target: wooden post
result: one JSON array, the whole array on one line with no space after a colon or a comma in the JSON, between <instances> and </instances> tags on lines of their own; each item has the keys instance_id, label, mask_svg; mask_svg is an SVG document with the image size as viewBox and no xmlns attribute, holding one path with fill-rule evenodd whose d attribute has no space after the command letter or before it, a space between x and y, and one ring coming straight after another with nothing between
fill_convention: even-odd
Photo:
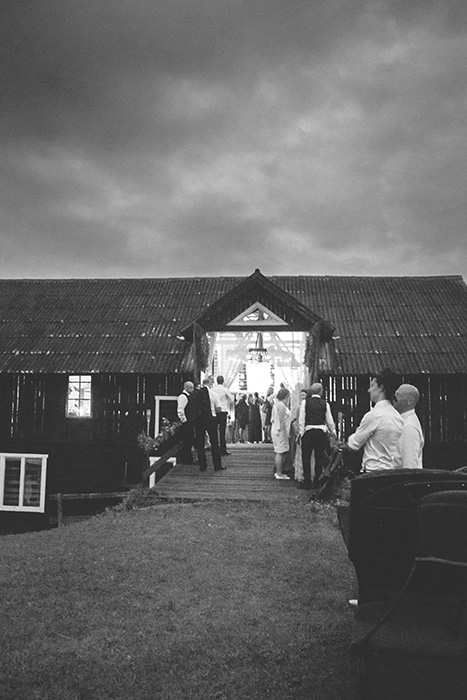
<instances>
[{"instance_id":1,"label":"wooden post","mask_svg":"<svg viewBox=\"0 0 467 700\"><path fill-rule=\"evenodd\" d=\"M193 338L193 361L194 367L193 371L195 388L200 382L200 374L198 354L197 341L197 325L194 321L192 326Z\"/></svg>"},{"instance_id":2,"label":"wooden post","mask_svg":"<svg viewBox=\"0 0 467 700\"><path fill-rule=\"evenodd\" d=\"M320 366L319 362L320 354L321 332L321 323L317 322L315 325L316 329L314 338L315 344L315 349L313 363L313 382L318 382L320 379Z\"/></svg>"},{"instance_id":3,"label":"wooden post","mask_svg":"<svg viewBox=\"0 0 467 700\"><path fill-rule=\"evenodd\" d=\"M61 493L57 493L56 497L57 501L57 523L58 527L62 526L63 524L63 497Z\"/></svg>"},{"instance_id":4,"label":"wooden post","mask_svg":"<svg viewBox=\"0 0 467 700\"><path fill-rule=\"evenodd\" d=\"M319 381L319 356L321 332L320 323L316 322L312 327L308 334L307 341L307 346L305 354L305 364L308 369L308 389L312 383Z\"/></svg>"}]
</instances>

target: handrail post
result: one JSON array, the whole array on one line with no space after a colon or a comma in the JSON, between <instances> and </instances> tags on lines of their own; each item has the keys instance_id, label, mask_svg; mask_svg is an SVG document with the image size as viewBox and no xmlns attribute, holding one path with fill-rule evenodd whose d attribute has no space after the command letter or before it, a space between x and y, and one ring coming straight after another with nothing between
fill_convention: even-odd
<instances>
[{"instance_id":1,"label":"handrail post","mask_svg":"<svg viewBox=\"0 0 467 700\"><path fill-rule=\"evenodd\" d=\"M56 495L57 501L57 523L58 527L63 526L63 498L61 493L57 493Z\"/></svg>"}]
</instances>

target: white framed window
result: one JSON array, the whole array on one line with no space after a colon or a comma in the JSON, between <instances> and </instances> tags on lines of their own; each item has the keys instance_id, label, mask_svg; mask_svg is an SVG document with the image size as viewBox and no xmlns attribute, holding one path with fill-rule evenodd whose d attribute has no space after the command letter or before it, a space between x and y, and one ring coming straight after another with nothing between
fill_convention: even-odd
<instances>
[{"instance_id":1,"label":"white framed window","mask_svg":"<svg viewBox=\"0 0 467 700\"><path fill-rule=\"evenodd\" d=\"M70 418L87 418L91 417L91 375L70 375L68 382L68 389L66 409L66 416Z\"/></svg>"},{"instance_id":2,"label":"white framed window","mask_svg":"<svg viewBox=\"0 0 467 700\"><path fill-rule=\"evenodd\" d=\"M0 511L44 512L45 506L46 475L48 455L38 454L4 453L0 453Z\"/></svg>"}]
</instances>

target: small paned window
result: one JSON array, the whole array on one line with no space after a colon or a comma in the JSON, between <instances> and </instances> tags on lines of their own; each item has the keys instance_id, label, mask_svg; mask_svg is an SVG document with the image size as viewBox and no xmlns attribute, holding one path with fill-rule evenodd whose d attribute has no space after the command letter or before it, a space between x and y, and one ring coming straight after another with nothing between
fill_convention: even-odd
<instances>
[{"instance_id":1,"label":"small paned window","mask_svg":"<svg viewBox=\"0 0 467 700\"><path fill-rule=\"evenodd\" d=\"M5 454L0 454L0 510L7 511L44 512L46 477L47 455L17 454Z\"/></svg>"},{"instance_id":2,"label":"small paned window","mask_svg":"<svg viewBox=\"0 0 467 700\"><path fill-rule=\"evenodd\" d=\"M252 322L265 321L269 318L269 314L265 311L259 308L256 308L241 319L245 322Z\"/></svg>"},{"instance_id":3,"label":"small paned window","mask_svg":"<svg viewBox=\"0 0 467 700\"><path fill-rule=\"evenodd\" d=\"M67 402L66 411L66 416L73 418L87 418L91 417L91 375L74 375L69 377Z\"/></svg>"}]
</instances>

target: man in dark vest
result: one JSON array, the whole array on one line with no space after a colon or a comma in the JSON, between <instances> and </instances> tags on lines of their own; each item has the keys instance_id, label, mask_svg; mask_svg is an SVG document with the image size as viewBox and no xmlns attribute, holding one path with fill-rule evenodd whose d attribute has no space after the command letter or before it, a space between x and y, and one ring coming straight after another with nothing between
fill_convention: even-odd
<instances>
[{"instance_id":1,"label":"man in dark vest","mask_svg":"<svg viewBox=\"0 0 467 700\"><path fill-rule=\"evenodd\" d=\"M182 393L177 397L177 414L181 424L181 437L183 441L183 445L179 455L179 461L183 464L190 464L194 462L193 458L192 449L194 445L194 425L193 406L191 402L191 396L194 390L194 383L188 380L184 385Z\"/></svg>"},{"instance_id":2,"label":"man in dark vest","mask_svg":"<svg viewBox=\"0 0 467 700\"><path fill-rule=\"evenodd\" d=\"M206 471L207 465L205 447L205 435L208 434L211 446L211 454L213 462L214 471L220 471L226 468L222 466L218 435L218 420L217 416L222 410L219 397L210 387L210 379L205 379L201 387L195 390L192 396L193 413L195 434L195 442L198 455L198 462L201 473Z\"/></svg>"},{"instance_id":3,"label":"man in dark vest","mask_svg":"<svg viewBox=\"0 0 467 700\"><path fill-rule=\"evenodd\" d=\"M298 488L310 489L312 485L316 485L323 469L325 457L324 453L328 445L328 432L336 437L336 430L330 407L323 397L323 387L321 383L313 383L310 389L311 396L302 401L299 412L299 429L301 437L302 457L304 477L303 483L298 484ZM311 477L311 458L314 451L315 469L313 484Z\"/></svg>"}]
</instances>

